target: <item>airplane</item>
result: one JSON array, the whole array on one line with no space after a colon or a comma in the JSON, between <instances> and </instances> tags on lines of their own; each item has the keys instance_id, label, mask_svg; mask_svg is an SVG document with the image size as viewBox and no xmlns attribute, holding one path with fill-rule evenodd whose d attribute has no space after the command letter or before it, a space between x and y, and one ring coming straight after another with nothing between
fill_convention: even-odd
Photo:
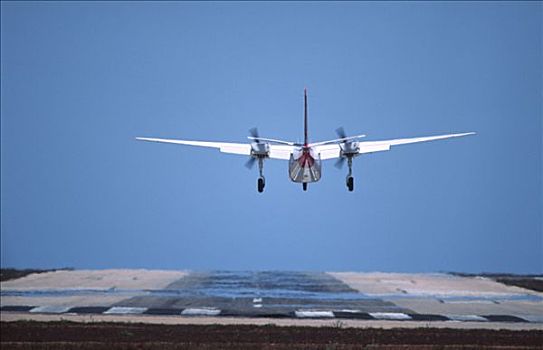
<instances>
[{"instance_id":1,"label":"airplane","mask_svg":"<svg viewBox=\"0 0 543 350\"><path fill-rule=\"evenodd\" d=\"M264 159L274 159L289 160L289 178L296 183L301 183L303 191L307 191L309 183L318 182L321 177L322 160L337 159L335 166L341 169L346 161L348 165L348 173L346 177L346 186L351 193L354 189L354 179L352 171L352 164L355 157L364 154L390 150L392 146L466 136L475 134L475 132L470 132L431 136L374 141L359 141L364 135L347 136L342 126L336 130L338 138L330 140L310 143L308 137L308 122L307 89L304 89L304 143L299 143L269 138L260 137L257 128L250 129L249 143L212 142L142 137L136 137L136 140L204 147L215 148L224 153L243 155L251 157L246 164L247 168L251 169L257 161L260 174L257 181L257 189L259 193L263 192L265 185L265 178L263 174Z\"/></svg>"}]
</instances>

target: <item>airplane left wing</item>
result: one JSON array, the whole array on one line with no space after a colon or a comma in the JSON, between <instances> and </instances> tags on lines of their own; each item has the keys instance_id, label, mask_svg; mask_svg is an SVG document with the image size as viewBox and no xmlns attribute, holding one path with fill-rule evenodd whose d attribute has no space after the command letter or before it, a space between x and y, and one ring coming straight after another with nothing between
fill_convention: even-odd
<instances>
[{"instance_id":1,"label":"airplane left wing","mask_svg":"<svg viewBox=\"0 0 543 350\"><path fill-rule=\"evenodd\" d=\"M136 137L137 140L154 142L175 144L184 145L213 148L219 149L222 153L227 153L245 155L251 155L251 144L234 143L220 142L196 141L168 139L155 138Z\"/></svg>"},{"instance_id":2,"label":"airplane left wing","mask_svg":"<svg viewBox=\"0 0 543 350\"><path fill-rule=\"evenodd\" d=\"M431 141L464 136L475 134L474 132L469 132L467 133L463 133L442 135L423 137L407 138L387 140L377 141L367 141L359 142L359 149L358 154L371 153L381 151L386 151L390 150L391 146L414 143ZM337 158L341 157L341 147L339 143L335 144L315 145L316 152L321 154L321 160Z\"/></svg>"},{"instance_id":3,"label":"airplane left wing","mask_svg":"<svg viewBox=\"0 0 543 350\"><path fill-rule=\"evenodd\" d=\"M290 159L290 155L294 152L295 146L285 145L278 145L270 144L269 147L270 148L269 153L269 158L276 159L288 160Z\"/></svg>"},{"instance_id":4,"label":"airplane left wing","mask_svg":"<svg viewBox=\"0 0 543 350\"><path fill-rule=\"evenodd\" d=\"M137 140L153 142L166 143L184 145L213 148L219 149L221 153L226 153L244 155L251 155L251 144L238 143L218 142L196 141L154 138L136 137ZM294 146L286 145L281 145L269 144L269 158L287 160L290 158L290 154L293 152Z\"/></svg>"}]
</instances>

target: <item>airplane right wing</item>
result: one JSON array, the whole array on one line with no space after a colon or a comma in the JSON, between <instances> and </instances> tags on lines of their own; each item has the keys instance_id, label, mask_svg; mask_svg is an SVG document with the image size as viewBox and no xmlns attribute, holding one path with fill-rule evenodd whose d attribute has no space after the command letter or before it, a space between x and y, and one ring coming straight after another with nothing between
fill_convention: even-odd
<instances>
[{"instance_id":1,"label":"airplane right wing","mask_svg":"<svg viewBox=\"0 0 543 350\"><path fill-rule=\"evenodd\" d=\"M474 132L469 132L467 133L462 133L442 135L422 137L408 138L374 141L367 141L359 142L359 149L358 154L370 153L382 151L388 151L392 146L406 144L431 141L464 136L475 134ZM314 146L318 153L320 153L323 160L337 158L341 157L341 147L339 143L334 144L326 144Z\"/></svg>"},{"instance_id":2,"label":"airplane right wing","mask_svg":"<svg viewBox=\"0 0 543 350\"><path fill-rule=\"evenodd\" d=\"M423 137L407 138L397 139L378 141L368 141L360 142L359 145L360 148L359 153L371 153L379 151L388 151L391 146L423 142L445 139L470 135L475 134L474 132L470 132L464 133L451 134L432 136Z\"/></svg>"}]
</instances>

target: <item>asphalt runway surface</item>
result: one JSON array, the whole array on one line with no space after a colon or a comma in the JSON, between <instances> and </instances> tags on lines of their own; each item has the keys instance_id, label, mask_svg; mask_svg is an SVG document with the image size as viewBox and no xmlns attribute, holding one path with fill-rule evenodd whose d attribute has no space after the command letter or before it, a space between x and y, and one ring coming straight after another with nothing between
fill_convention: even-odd
<instances>
[{"instance_id":1,"label":"asphalt runway surface","mask_svg":"<svg viewBox=\"0 0 543 350\"><path fill-rule=\"evenodd\" d=\"M121 302L116 306L125 307L149 307L148 311L159 310L181 310L186 314L211 313L220 311L220 315L231 316L268 317L312 317L334 317L331 312L372 313L382 312L395 313L409 311L379 299L367 297L330 275L320 272L218 272L194 273L171 284L161 291L150 295L136 296Z\"/></svg>"},{"instance_id":2,"label":"asphalt runway surface","mask_svg":"<svg viewBox=\"0 0 543 350\"><path fill-rule=\"evenodd\" d=\"M143 270L100 270L94 271L64 271L33 275L2 283L0 311L4 320L19 314L21 319L34 315L89 315L137 317L151 316L187 319L198 317L211 318L325 320L337 319L342 320L406 322L427 322L457 324L479 323L494 324L499 328L514 324L528 324L537 329L543 328L543 293L504 285L487 279L436 274L333 273L317 272L265 271L158 272Z\"/></svg>"}]
</instances>

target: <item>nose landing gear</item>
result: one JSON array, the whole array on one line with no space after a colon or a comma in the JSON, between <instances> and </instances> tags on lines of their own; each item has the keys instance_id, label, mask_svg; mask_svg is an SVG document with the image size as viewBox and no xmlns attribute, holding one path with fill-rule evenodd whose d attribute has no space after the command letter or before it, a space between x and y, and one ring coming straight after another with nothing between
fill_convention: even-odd
<instances>
[{"instance_id":1,"label":"nose landing gear","mask_svg":"<svg viewBox=\"0 0 543 350\"><path fill-rule=\"evenodd\" d=\"M302 185L303 191L307 191L308 184L305 182L303 182Z\"/></svg>"}]
</instances>

